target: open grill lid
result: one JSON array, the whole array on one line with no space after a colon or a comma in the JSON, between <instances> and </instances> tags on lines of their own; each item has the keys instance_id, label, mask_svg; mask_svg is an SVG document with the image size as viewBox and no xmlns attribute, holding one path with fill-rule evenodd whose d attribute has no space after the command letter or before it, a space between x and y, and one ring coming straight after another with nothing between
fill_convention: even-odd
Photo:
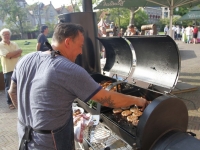
<instances>
[{"instance_id":1,"label":"open grill lid","mask_svg":"<svg viewBox=\"0 0 200 150\"><path fill-rule=\"evenodd\" d=\"M152 84L158 86L166 88L170 90L174 88L177 82L179 74L180 66L180 59L178 47L172 38L168 36L134 36L130 37L126 37L126 39L119 37L110 37L98 38L105 48L106 52L106 63L103 71L109 71L114 74L126 76L130 76L130 72L133 65L133 57L132 53L136 52L135 53L136 57L136 65L134 71L131 75L131 78ZM131 44L134 50L131 49L130 44Z\"/></svg>"},{"instance_id":2,"label":"open grill lid","mask_svg":"<svg viewBox=\"0 0 200 150\"><path fill-rule=\"evenodd\" d=\"M103 69L104 71L108 71L114 74L121 75L127 77L130 72L133 62L133 61L132 53L130 47L124 39L120 37L116 37L108 38L110 37L106 37L102 38L98 38L98 39L103 45L106 51L106 63Z\"/></svg>"}]
</instances>

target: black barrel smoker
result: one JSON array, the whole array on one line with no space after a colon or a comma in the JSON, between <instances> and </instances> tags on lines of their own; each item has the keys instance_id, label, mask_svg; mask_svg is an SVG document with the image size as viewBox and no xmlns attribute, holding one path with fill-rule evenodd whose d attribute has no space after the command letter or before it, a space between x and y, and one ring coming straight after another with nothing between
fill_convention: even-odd
<instances>
[{"instance_id":1,"label":"black barrel smoker","mask_svg":"<svg viewBox=\"0 0 200 150\"><path fill-rule=\"evenodd\" d=\"M96 108L91 108L85 103L79 101L79 105L92 114L101 114L101 122L105 124L122 139L135 149L146 150L195 150L200 149L200 141L187 133L188 117L188 112L184 103L179 99L169 94L169 91L173 89L178 79L180 67L180 62L179 51L174 41L168 36L138 36L123 38L118 37L102 38L98 38L99 41L104 45L106 52L106 63L103 69L104 71L108 71L115 76L108 77L101 74L100 63L99 45L97 40L97 27L95 13L89 11L87 12L83 12L59 15L59 19L63 22L69 22L81 24L84 28L85 32L85 45L83 48L83 53L78 62L81 66L87 70L89 74L93 77L95 81L100 83L103 80L111 80L113 83L106 90L110 90L113 86L120 85L120 90L116 90L124 94L144 97L149 101L153 101L147 107L140 118L137 126L131 126L128 122L117 116L113 115L111 108L106 108L98 104ZM150 84L147 89L136 86L135 80L139 80ZM133 53L135 53L136 59L136 66L133 65ZM158 87L163 87L161 92ZM133 48L129 47L132 43ZM119 77L121 77L119 82Z\"/></svg>"},{"instance_id":2,"label":"black barrel smoker","mask_svg":"<svg viewBox=\"0 0 200 150\"><path fill-rule=\"evenodd\" d=\"M124 78L128 85L132 85L127 92L122 92L125 94L142 97L144 97L152 103L145 109L143 115L139 118L139 123L137 127L132 126L124 119L119 116L113 115L112 110L109 110L101 112L101 116L104 123L108 126L119 136L136 149L147 150L151 149L162 150L183 150L198 149L200 146L200 141L193 137L191 133L187 133L188 117L188 112L184 103L179 99L169 94L170 92L175 86L178 79L180 67L180 60L179 51L175 42L168 36L135 36L123 38L116 37L108 38L99 38L106 50L106 63L104 67L104 71L109 71L113 75ZM138 80L149 83L149 87L146 89L136 86L135 80ZM133 65L133 56L136 55L136 66ZM190 140L190 143L186 142Z\"/></svg>"}]
</instances>

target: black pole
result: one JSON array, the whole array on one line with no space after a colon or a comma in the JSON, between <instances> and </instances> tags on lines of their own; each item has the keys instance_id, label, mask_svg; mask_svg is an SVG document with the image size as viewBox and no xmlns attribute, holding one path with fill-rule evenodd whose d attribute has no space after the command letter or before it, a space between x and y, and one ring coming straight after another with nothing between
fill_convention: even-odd
<instances>
[{"instance_id":1,"label":"black pole","mask_svg":"<svg viewBox=\"0 0 200 150\"><path fill-rule=\"evenodd\" d=\"M84 12L93 12L92 5L92 0L82 0L83 13Z\"/></svg>"}]
</instances>

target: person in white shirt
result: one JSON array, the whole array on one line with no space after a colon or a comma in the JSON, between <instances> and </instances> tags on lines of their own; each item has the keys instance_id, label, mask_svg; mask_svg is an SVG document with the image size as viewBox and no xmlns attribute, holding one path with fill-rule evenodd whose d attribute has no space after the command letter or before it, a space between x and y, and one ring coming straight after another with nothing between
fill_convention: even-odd
<instances>
[{"instance_id":1,"label":"person in white shirt","mask_svg":"<svg viewBox=\"0 0 200 150\"><path fill-rule=\"evenodd\" d=\"M175 30L176 31L176 35L175 40L180 40L180 36L181 30L179 26L177 26Z\"/></svg>"},{"instance_id":2,"label":"person in white shirt","mask_svg":"<svg viewBox=\"0 0 200 150\"><path fill-rule=\"evenodd\" d=\"M185 35L186 37L185 33L185 29L183 25L181 31L182 40L183 42L187 42L185 40Z\"/></svg>"},{"instance_id":3,"label":"person in white shirt","mask_svg":"<svg viewBox=\"0 0 200 150\"><path fill-rule=\"evenodd\" d=\"M168 35L168 31L169 31L168 25L166 25L164 29L164 34L167 35Z\"/></svg>"},{"instance_id":4,"label":"person in white shirt","mask_svg":"<svg viewBox=\"0 0 200 150\"><path fill-rule=\"evenodd\" d=\"M187 42L188 44L191 43L192 31L192 29L190 25L188 25L188 28L187 26L185 30L187 38Z\"/></svg>"}]
</instances>

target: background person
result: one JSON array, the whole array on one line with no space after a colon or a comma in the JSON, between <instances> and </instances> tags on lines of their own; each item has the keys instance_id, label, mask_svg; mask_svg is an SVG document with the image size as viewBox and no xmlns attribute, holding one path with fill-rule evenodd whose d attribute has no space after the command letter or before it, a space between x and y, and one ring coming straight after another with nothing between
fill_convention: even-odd
<instances>
[{"instance_id":1,"label":"background person","mask_svg":"<svg viewBox=\"0 0 200 150\"><path fill-rule=\"evenodd\" d=\"M78 98L85 102L86 102L92 99L108 107L117 108L129 106L135 104L143 108L147 105L147 101L142 98L126 95L115 92L105 90L97 83L93 79L84 68L81 67L74 63L77 56L82 53L82 49L84 42L84 32L82 26L75 24L61 23L55 28L52 40L52 47L60 52L53 51L39 52L32 53L25 56L18 63L12 77L11 87L9 92L14 103L18 109L18 131L20 142L22 138L22 148L19 150L23 149L24 134L26 135L30 135L32 139L28 144L28 149L37 149L42 150L44 149L53 150L57 149L74 150L74 132L73 128L72 105L75 98ZM52 54L57 54L53 58ZM33 131L29 130L24 130L27 129L33 129Z\"/></svg>"},{"instance_id":2,"label":"background person","mask_svg":"<svg viewBox=\"0 0 200 150\"><path fill-rule=\"evenodd\" d=\"M182 40L185 44L187 42L186 31L185 33L185 28L186 27L182 26L181 31Z\"/></svg>"},{"instance_id":3,"label":"background person","mask_svg":"<svg viewBox=\"0 0 200 150\"><path fill-rule=\"evenodd\" d=\"M124 33L123 28L121 28L119 33L118 34L119 37L123 37Z\"/></svg>"},{"instance_id":4,"label":"background person","mask_svg":"<svg viewBox=\"0 0 200 150\"><path fill-rule=\"evenodd\" d=\"M175 40L180 40L181 38L180 39L181 35L181 30L179 26L180 25L177 25L175 30L176 32L176 36Z\"/></svg>"},{"instance_id":5,"label":"background person","mask_svg":"<svg viewBox=\"0 0 200 150\"><path fill-rule=\"evenodd\" d=\"M187 26L189 27L186 27L185 31L187 39L187 42L188 44L191 43L192 33L192 29L190 25Z\"/></svg>"},{"instance_id":6,"label":"background person","mask_svg":"<svg viewBox=\"0 0 200 150\"><path fill-rule=\"evenodd\" d=\"M13 71L18 60L21 55L22 51L15 42L11 41L10 42L11 35L11 31L8 29L5 28L0 31L0 35L2 39L2 41L0 43L0 56L3 73L4 75L5 91L7 102L8 105L10 109L14 109L15 108L12 103L12 102L8 93L8 89L10 88L11 78Z\"/></svg>"},{"instance_id":7,"label":"background person","mask_svg":"<svg viewBox=\"0 0 200 150\"><path fill-rule=\"evenodd\" d=\"M168 35L169 28L168 30L168 25L166 25L164 29L164 34L167 35Z\"/></svg>"},{"instance_id":8,"label":"background person","mask_svg":"<svg viewBox=\"0 0 200 150\"><path fill-rule=\"evenodd\" d=\"M128 36L139 35L139 33L136 27L132 24L130 26L129 24L128 31L125 36Z\"/></svg>"},{"instance_id":9,"label":"background person","mask_svg":"<svg viewBox=\"0 0 200 150\"><path fill-rule=\"evenodd\" d=\"M44 51L48 50L48 48L45 44L45 42L48 42L48 39L45 37L48 35L49 29L48 31L48 26L42 26L40 30L42 32L38 35L37 39L37 43L36 48L37 51Z\"/></svg>"},{"instance_id":10,"label":"background person","mask_svg":"<svg viewBox=\"0 0 200 150\"><path fill-rule=\"evenodd\" d=\"M197 41L198 31L198 27L196 25L193 30L193 44L199 43Z\"/></svg>"}]
</instances>

